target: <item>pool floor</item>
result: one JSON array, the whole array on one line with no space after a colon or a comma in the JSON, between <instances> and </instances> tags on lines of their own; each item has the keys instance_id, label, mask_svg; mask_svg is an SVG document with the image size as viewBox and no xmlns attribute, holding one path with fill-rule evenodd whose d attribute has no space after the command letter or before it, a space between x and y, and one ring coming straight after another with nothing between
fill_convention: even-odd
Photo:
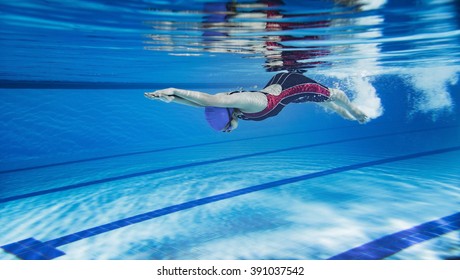
<instances>
[{"instance_id":1,"label":"pool floor","mask_svg":"<svg viewBox=\"0 0 460 280\"><path fill-rule=\"evenodd\" d=\"M175 147L87 160L73 160L24 169L6 170L0 176L5 187L0 198L0 235L0 259L304 259L456 259L460 254L460 189L459 178L460 170L457 126L440 126L422 129L399 128L379 133L346 126L340 135L326 131L309 131L295 135L270 135L249 139ZM441 143L423 140L434 136L441 138L454 135Z\"/></svg>"}]
</instances>

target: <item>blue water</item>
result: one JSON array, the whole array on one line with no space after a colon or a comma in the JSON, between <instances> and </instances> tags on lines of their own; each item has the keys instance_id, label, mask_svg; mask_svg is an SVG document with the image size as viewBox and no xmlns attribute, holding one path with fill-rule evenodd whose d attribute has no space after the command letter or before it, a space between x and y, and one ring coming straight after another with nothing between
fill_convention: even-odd
<instances>
[{"instance_id":1,"label":"blue water","mask_svg":"<svg viewBox=\"0 0 460 280\"><path fill-rule=\"evenodd\" d=\"M0 7L0 247L31 238L52 246L63 253L56 259L326 259L375 240L435 220L445 224L443 233L421 232L417 240L405 248L381 247L391 253L386 259L446 259L460 257L460 223L441 218L460 212L460 135L459 131L460 5L455 0L371 1L127 1L111 3L101 0L81 1L3 1ZM215 132L205 123L203 110L148 100L143 97L144 91L173 87L216 93L241 89L260 89L276 72L297 70L328 86L342 88L372 120L363 125L346 120L313 104L291 104L276 117L261 122L241 121L238 129L229 134ZM0 249L0 259L18 259L16 255Z\"/></svg>"}]
</instances>

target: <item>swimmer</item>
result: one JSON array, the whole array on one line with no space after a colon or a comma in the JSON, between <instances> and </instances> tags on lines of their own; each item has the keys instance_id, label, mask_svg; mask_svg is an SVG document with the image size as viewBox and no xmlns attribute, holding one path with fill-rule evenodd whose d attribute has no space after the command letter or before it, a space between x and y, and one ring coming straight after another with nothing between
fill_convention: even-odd
<instances>
[{"instance_id":1,"label":"swimmer","mask_svg":"<svg viewBox=\"0 0 460 280\"><path fill-rule=\"evenodd\" d=\"M211 127L217 131L230 132L234 130L238 127L238 119L260 121L270 117L276 116L284 107L290 103L295 103L314 102L337 113L345 119L358 121L360 123L365 123L370 119L350 101L345 93L338 89L331 89L299 73L279 73L272 78L262 90L258 91L240 91L225 93L220 93L213 95L201 92L170 88L145 93L145 97L155 100L160 100L168 103L173 102L185 105L199 107L205 107L206 118Z\"/></svg>"}]
</instances>

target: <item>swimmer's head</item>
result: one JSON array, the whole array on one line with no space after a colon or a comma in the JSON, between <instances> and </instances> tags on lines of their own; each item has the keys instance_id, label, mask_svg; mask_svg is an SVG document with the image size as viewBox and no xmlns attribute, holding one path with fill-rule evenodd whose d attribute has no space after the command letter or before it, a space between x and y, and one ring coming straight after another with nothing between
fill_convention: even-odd
<instances>
[{"instance_id":1,"label":"swimmer's head","mask_svg":"<svg viewBox=\"0 0 460 280\"><path fill-rule=\"evenodd\" d=\"M205 116L207 121L211 127L215 130L225 132L229 132L235 129L238 125L236 120L234 116L234 109L230 108L209 107L205 107Z\"/></svg>"}]
</instances>

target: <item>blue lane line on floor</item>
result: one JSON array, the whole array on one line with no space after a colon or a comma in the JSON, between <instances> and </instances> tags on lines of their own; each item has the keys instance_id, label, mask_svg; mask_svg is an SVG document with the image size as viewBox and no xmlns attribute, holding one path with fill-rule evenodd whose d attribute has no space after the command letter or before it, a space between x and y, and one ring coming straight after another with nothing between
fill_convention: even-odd
<instances>
[{"instance_id":1,"label":"blue lane line on floor","mask_svg":"<svg viewBox=\"0 0 460 280\"><path fill-rule=\"evenodd\" d=\"M17 200L33 197L69 190L90 186L92 185L105 183L147 175L155 174L163 172L172 171L187 168L200 166L242 159L252 157L265 155L284 152L309 148L349 142L359 141L379 138L407 134L445 129L446 127L441 128L423 129L409 131L388 133L389 134L383 134L338 140L325 142L292 147L248 154L212 160L197 162L181 165L150 170L128 174L117 176L96 180L74 184L61 187L43 190L4 198L0 198L0 204Z\"/></svg>"},{"instance_id":2,"label":"blue lane line on floor","mask_svg":"<svg viewBox=\"0 0 460 280\"><path fill-rule=\"evenodd\" d=\"M456 230L460 230L460 212L451 215L416 226L412 228L388 235L360 246L339 254L330 258L330 260L377 260L386 258L402 250L419 243L438 237L442 235Z\"/></svg>"},{"instance_id":3,"label":"blue lane line on floor","mask_svg":"<svg viewBox=\"0 0 460 280\"><path fill-rule=\"evenodd\" d=\"M3 246L2 248L7 252L11 253L22 259L29 260L49 260L54 259L63 255L65 255L65 253L49 245L39 241L33 238L29 238L18 242Z\"/></svg>"},{"instance_id":4,"label":"blue lane line on floor","mask_svg":"<svg viewBox=\"0 0 460 280\"><path fill-rule=\"evenodd\" d=\"M334 130L351 128L354 126L342 126L344 127L327 128L294 132L279 134L275 134L263 136L254 137L238 139L222 141L209 142L205 143L194 144L172 147L163 148L151 150L133 152L111 155L89 158L70 161L54 163L43 165L26 167L14 169L4 170L0 170L0 175L3 174L19 172L39 169L66 165L80 163L109 159L125 157L146 154L150 154L167 151L183 149L214 145L230 143L235 142L240 142L260 139L280 137L292 135ZM445 127L448 128L453 128L451 127Z\"/></svg>"},{"instance_id":5,"label":"blue lane line on floor","mask_svg":"<svg viewBox=\"0 0 460 280\"><path fill-rule=\"evenodd\" d=\"M221 194L194 200L160 209L130 217L92 228L68 235L44 242L42 243L53 248L54 248L74 242L100 234L112 231L120 228L177 212L212 203L255 192L293 183L315 178L377 165L406 160L439 154L452 152L460 150L460 146L453 147L411 154L388 158L361 163L340 167L318 172L303 175L266 183L236 190ZM9 244L1 247L5 249L17 243Z\"/></svg>"}]
</instances>

